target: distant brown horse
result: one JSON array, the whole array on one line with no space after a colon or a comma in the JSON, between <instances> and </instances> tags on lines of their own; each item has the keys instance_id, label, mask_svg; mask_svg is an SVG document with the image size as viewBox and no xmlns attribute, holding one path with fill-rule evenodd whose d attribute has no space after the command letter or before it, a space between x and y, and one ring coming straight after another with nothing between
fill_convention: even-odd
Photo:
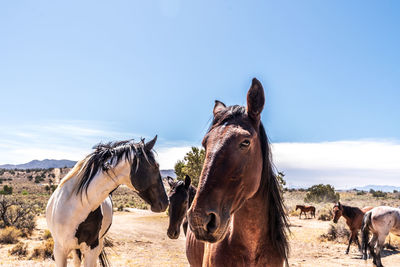
<instances>
[{"instance_id":1,"label":"distant brown horse","mask_svg":"<svg viewBox=\"0 0 400 267\"><path fill-rule=\"evenodd\" d=\"M349 252L350 247L352 240L356 243L360 251L361 248L358 237L358 233L361 228L363 219L365 213L373 208L372 206L368 206L361 209L357 207L345 206L339 202L333 206L333 211L334 215L333 222L336 223L342 215L346 219L346 223L350 229L351 234L350 234L348 246L346 250L346 254L350 253Z\"/></svg>"},{"instance_id":2,"label":"distant brown horse","mask_svg":"<svg viewBox=\"0 0 400 267\"><path fill-rule=\"evenodd\" d=\"M279 186L275 175L273 171L269 146L266 134L260 119L265 100L262 85L257 79L253 79L251 87L247 94L247 108L238 105L227 107L222 103L216 100L213 112L213 122L202 143L206 151L205 161L201 173L196 195L187 215L191 231L187 234L193 233L198 240L205 241L204 254L191 256L197 251L196 243L187 243L188 259L191 266L211 266L215 267L238 266L266 266L281 267L287 258L288 245L286 231L288 226Z\"/></svg>"},{"instance_id":3,"label":"distant brown horse","mask_svg":"<svg viewBox=\"0 0 400 267\"><path fill-rule=\"evenodd\" d=\"M316 210L314 206L308 206L300 205L296 205L296 210L300 209L301 212L300 213L299 218L301 218L301 214L304 213L304 214L307 219L307 212L310 212L311 217L313 216L315 219L315 212Z\"/></svg>"}]
</instances>

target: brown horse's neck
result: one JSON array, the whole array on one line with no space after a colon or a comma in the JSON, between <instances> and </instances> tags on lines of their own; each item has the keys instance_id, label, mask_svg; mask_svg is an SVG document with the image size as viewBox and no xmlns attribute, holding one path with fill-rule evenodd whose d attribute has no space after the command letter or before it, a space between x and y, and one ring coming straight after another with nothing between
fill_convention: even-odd
<instances>
[{"instance_id":1,"label":"brown horse's neck","mask_svg":"<svg viewBox=\"0 0 400 267\"><path fill-rule=\"evenodd\" d=\"M276 259L280 257L271 249L271 255L259 255L262 250L260 246L264 245L268 238L268 228L267 230L268 222L267 213L266 209L268 208L266 205L267 201L260 189L254 197L246 201L240 209L234 213L233 217L231 233L229 238L230 242L241 247L246 250L245 254L249 257L249 260L258 263L272 262L268 258Z\"/></svg>"}]
</instances>

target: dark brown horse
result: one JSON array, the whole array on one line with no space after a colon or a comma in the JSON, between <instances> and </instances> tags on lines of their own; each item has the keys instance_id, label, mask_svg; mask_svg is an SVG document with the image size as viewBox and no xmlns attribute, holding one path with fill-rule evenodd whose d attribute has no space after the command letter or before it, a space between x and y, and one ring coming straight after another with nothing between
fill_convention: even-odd
<instances>
[{"instance_id":1,"label":"dark brown horse","mask_svg":"<svg viewBox=\"0 0 400 267\"><path fill-rule=\"evenodd\" d=\"M310 212L310 215L314 217L315 219L315 212L316 210L314 206L297 205L296 206L296 210L300 209L301 212L300 213L299 218L301 218L301 214L304 213L304 214L307 219L307 212Z\"/></svg>"},{"instance_id":2,"label":"dark brown horse","mask_svg":"<svg viewBox=\"0 0 400 267\"><path fill-rule=\"evenodd\" d=\"M193 200L196 193L196 189L191 184L191 179L187 174L184 181L175 180L171 177L167 177L171 189L169 195L169 207L168 211L169 219L169 225L167 233L168 237L172 239L176 239L179 237L181 224L184 230L185 236L187 232L187 222L186 213L190 206Z\"/></svg>"},{"instance_id":3,"label":"dark brown horse","mask_svg":"<svg viewBox=\"0 0 400 267\"><path fill-rule=\"evenodd\" d=\"M333 206L333 211L334 215L333 222L336 223L342 215L346 219L346 223L350 230L350 234L348 246L346 250L346 254L350 253L349 252L350 247L352 240L356 243L360 251L361 248L358 237L358 233L361 228L363 219L365 213L374 207L368 206L361 209L357 207L345 206L339 202Z\"/></svg>"},{"instance_id":4,"label":"dark brown horse","mask_svg":"<svg viewBox=\"0 0 400 267\"><path fill-rule=\"evenodd\" d=\"M212 124L202 143L206 151L206 155L196 195L188 213L189 226L192 232L188 231L188 240L190 232L199 240L205 241L204 253L198 255L196 247L197 242L187 243L187 253L190 266L282 266L287 258L288 249L287 234L287 218L285 214L279 186L273 170L268 140L263 126L260 119L265 100L263 87L257 79L253 79L251 87L247 95L247 108L238 105L227 107L222 103L216 100L213 112L214 116Z\"/></svg>"}]
</instances>

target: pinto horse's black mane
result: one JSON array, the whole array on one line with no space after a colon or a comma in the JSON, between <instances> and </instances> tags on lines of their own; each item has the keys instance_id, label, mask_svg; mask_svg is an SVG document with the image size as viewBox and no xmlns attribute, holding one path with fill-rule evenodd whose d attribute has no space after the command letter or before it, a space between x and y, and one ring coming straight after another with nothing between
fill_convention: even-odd
<instances>
[{"instance_id":1,"label":"pinto horse's black mane","mask_svg":"<svg viewBox=\"0 0 400 267\"><path fill-rule=\"evenodd\" d=\"M263 165L260 187L258 193L262 194L265 199L266 207L265 211L268 219L268 234L267 239L261 244L258 252L258 256L268 254L268 244L271 244L281 256L285 259L287 259L289 248L288 249L287 233L289 225L285 211L280 189L276 176L273 170L272 156L270 150L270 145L263 125L260 121L259 132L259 136L262 149ZM208 132L216 127L243 115L246 114L246 109L244 106L235 105L227 107L216 113L211 126L208 131Z\"/></svg>"},{"instance_id":2,"label":"pinto horse's black mane","mask_svg":"<svg viewBox=\"0 0 400 267\"><path fill-rule=\"evenodd\" d=\"M144 139L137 143L133 142L133 140L126 140L124 141L120 141L105 143L99 143L92 148L95 150L84 159L84 164L80 172L81 173L80 178L77 189L77 193L87 192L88 187L97 173L100 171L108 172L112 166L116 165L124 158L130 162L131 164L136 163L136 170L139 163L139 157L144 156L147 160L147 156L144 147Z\"/></svg>"}]
</instances>

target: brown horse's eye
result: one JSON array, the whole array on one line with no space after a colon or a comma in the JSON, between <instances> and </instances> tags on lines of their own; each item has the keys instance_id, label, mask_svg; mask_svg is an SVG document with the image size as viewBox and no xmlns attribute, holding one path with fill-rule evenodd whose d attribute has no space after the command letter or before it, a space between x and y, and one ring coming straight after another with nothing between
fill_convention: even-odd
<instances>
[{"instance_id":1,"label":"brown horse's eye","mask_svg":"<svg viewBox=\"0 0 400 267\"><path fill-rule=\"evenodd\" d=\"M249 146L250 145L250 141L246 139L247 140L245 140L240 144L240 148L245 148Z\"/></svg>"}]
</instances>

